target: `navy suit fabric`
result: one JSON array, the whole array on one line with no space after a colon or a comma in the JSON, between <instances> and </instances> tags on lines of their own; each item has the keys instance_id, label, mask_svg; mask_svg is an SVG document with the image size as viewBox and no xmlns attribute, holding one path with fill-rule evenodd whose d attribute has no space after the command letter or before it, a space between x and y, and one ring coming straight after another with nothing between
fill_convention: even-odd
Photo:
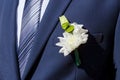
<instances>
[{"instance_id":1,"label":"navy suit fabric","mask_svg":"<svg viewBox=\"0 0 120 80\"><path fill-rule=\"evenodd\" d=\"M0 80L120 80L120 46L120 35L119 37L120 31L120 4L119 0L50 0L50 1L44 15L42 20L37 29L37 33L35 37L34 43L31 54L24 73L22 79L20 79L20 75L18 66L17 51L17 33L16 14L18 2L18 0L0 0ZM64 32L61 28L59 20L59 16L62 16L60 15L65 15L69 20L71 22L76 22L84 25L84 28L88 29L88 33L89 35L88 40L86 44L82 45L78 48L80 54L81 64L79 68L75 64L74 53L70 53L72 54L65 57L64 58L63 54L59 54L59 51L60 47L54 45L58 42L57 36L62 36L63 31Z\"/></svg>"}]
</instances>

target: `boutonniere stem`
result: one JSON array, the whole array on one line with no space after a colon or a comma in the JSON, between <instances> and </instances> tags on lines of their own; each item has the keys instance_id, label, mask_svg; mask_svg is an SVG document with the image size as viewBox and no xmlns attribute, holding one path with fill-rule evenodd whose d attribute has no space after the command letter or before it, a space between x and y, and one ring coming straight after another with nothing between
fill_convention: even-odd
<instances>
[{"instance_id":1,"label":"boutonniere stem","mask_svg":"<svg viewBox=\"0 0 120 80\"><path fill-rule=\"evenodd\" d=\"M64 34L63 32L63 37L58 37L59 41L60 42L56 43L56 45L62 47L59 51L59 53L63 53L65 57L66 56L68 55L73 51L74 51L76 64L78 66L80 66L81 63L79 53L77 49L81 44L85 44L86 43L88 38L88 34L85 34L89 31L85 29L83 29L83 25L82 24L78 24L74 22L75 23L69 23L68 19L63 15L64 16L59 17L60 23L63 30L65 30Z\"/></svg>"},{"instance_id":2,"label":"boutonniere stem","mask_svg":"<svg viewBox=\"0 0 120 80\"><path fill-rule=\"evenodd\" d=\"M77 66L80 66L81 62L79 57L79 53L77 49L74 50L75 56L75 61Z\"/></svg>"}]
</instances>

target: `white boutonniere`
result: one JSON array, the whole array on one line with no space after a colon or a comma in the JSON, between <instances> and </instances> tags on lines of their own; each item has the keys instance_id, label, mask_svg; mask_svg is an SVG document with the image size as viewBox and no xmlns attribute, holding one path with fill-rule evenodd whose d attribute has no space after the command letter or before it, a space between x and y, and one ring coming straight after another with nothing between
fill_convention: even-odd
<instances>
[{"instance_id":1,"label":"white boutonniere","mask_svg":"<svg viewBox=\"0 0 120 80\"><path fill-rule=\"evenodd\" d=\"M59 42L55 44L60 47L62 48L59 50L59 53L63 53L65 57L66 56L69 55L72 51L76 51L75 52L76 65L79 66L81 62L80 61L79 57L79 53L77 49L81 44L85 44L87 42L88 38L88 33L87 35L88 30L83 28L83 24L78 24L74 22L75 23L69 23L69 22L65 16L62 16L58 19L60 19L60 21L62 28L66 31L63 33L63 37L58 37L59 41Z\"/></svg>"}]
</instances>

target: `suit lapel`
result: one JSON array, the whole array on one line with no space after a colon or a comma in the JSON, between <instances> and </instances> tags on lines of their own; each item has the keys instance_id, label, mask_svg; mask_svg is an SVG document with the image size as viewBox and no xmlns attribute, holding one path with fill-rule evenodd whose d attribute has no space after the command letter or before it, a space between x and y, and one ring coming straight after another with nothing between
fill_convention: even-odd
<instances>
[{"instance_id":1,"label":"suit lapel","mask_svg":"<svg viewBox=\"0 0 120 80\"><path fill-rule=\"evenodd\" d=\"M33 73L35 69L33 68L36 68L38 63L37 64L38 59L40 60L41 55L42 57L42 52L47 42L47 41L49 38L52 32L56 26L58 21L59 16L63 14L64 14L65 11L69 5L72 0L50 0L50 1L47 7L46 11L40 24L39 25L38 30L37 28L37 32L35 38L34 44L32 49L32 53L30 55L29 60L26 67L23 77L24 80L27 76L32 76Z\"/></svg>"},{"instance_id":2,"label":"suit lapel","mask_svg":"<svg viewBox=\"0 0 120 80\"><path fill-rule=\"evenodd\" d=\"M2 79L9 80L8 79L14 80L18 80L20 79L19 76L18 62L17 59L16 44L17 40L16 42L16 33L17 29L16 18L16 14L17 10L18 0L14 0L10 1L3 0L2 7L3 8L0 8L1 13L0 16L0 39L1 37L0 44L2 44L0 47L2 47L2 49L0 49L0 54L1 52L0 56L4 56L1 58L0 59L0 64L3 64L1 65L0 66L0 70L3 74L3 76L7 76ZM1 2L0 4L1 6ZM3 78L0 78L1 79Z\"/></svg>"}]
</instances>

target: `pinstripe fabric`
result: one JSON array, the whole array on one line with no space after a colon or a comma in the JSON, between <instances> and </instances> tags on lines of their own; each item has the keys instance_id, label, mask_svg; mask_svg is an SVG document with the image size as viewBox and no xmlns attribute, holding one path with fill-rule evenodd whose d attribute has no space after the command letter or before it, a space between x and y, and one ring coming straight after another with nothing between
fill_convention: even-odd
<instances>
[{"instance_id":1,"label":"pinstripe fabric","mask_svg":"<svg viewBox=\"0 0 120 80\"><path fill-rule=\"evenodd\" d=\"M38 25L40 16L41 7L43 0L27 0L26 4L25 2L25 7L24 9L22 21L21 32L19 45L18 52L18 57L20 72L22 78L22 76L23 75L28 59L31 52L32 45L34 38L36 29Z\"/></svg>"}]
</instances>

